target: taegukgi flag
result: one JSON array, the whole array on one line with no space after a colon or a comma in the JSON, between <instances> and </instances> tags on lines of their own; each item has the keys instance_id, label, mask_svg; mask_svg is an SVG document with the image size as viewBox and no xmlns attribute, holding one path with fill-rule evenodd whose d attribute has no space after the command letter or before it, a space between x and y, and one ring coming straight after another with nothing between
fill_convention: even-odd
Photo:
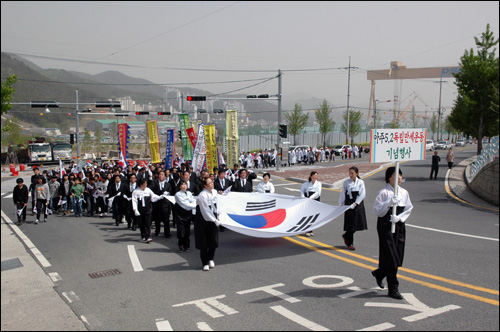
<instances>
[{"instance_id":1,"label":"taegukgi flag","mask_svg":"<svg viewBox=\"0 0 500 332\"><path fill-rule=\"evenodd\" d=\"M246 193L232 192L225 195L218 195L217 200L217 211L222 225L236 232L255 237L268 238L298 235L321 227L339 216L343 215L350 206L334 206L306 198L278 194Z\"/></svg>"}]
</instances>

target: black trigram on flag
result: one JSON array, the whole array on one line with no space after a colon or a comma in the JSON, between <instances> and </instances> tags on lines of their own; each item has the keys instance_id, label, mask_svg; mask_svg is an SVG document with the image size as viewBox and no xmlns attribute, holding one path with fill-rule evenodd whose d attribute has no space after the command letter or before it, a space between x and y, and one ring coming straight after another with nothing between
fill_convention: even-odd
<instances>
[{"instance_id":1,"label":"black trigram on flag","mask_svg":"<svg viewBox=\"0 0 500 332\"><path fill-rule=\"evenodd\" d=\"M264 202L247 202L246 209L246 211L257 211L266 209L275 208L276 206L276 199L273 200Z\"/></svg>"},{"instance_id":2,"label":"black trigram on flag","mask_svg":"<svg viewBox=\"0 0 500 332\"><path fill-rule=\"evenodd\" d=\"M315 214L317 215L312 215L308 217L306 216L301 219L298 223L287 231L288 232L298 232L307 230L307 229L313 225L313 224L317 219L319 215L320 214Z\"/></svg>"}]
</instances>

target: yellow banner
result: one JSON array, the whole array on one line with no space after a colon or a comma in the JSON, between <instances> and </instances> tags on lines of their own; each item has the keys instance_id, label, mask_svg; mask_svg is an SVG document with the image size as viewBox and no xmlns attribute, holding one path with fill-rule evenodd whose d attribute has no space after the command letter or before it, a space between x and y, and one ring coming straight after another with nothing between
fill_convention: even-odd
<instances>
[{"instance_id":1,"label":"yellow banner","mask_svg":"<svg viewBox=\"0 0 500 332\"><path fill-rule=\"evenodd\" d=\"M229 139L238 139L238 129L237 114L237 110L227 110L226 113L226 138Z\"/></svg>"},{"instance_id":2,"label":"yellow banner","mask_svg":"<svg viewBox=\"0 0 500 332\"><path fill-rule=\"evenodd\" d=\"M205 135L206 151L206 162L209 173L213 173L214 166L218 168L218 156L216 144L216 136L215 125L205 125L204 128Z\"/></svg>"},{"instance_id":3,"label":"yellow banner","mask_svg":"<svg viewBox=\"0 0 500 332\"><path fill-rule=\"evenodd\" d=\"M158 133L157 123L156 119L151 121L147 121L147 129L149 141L151 156L151 162L154 163L159 163L161 162L160 153L160 145Z\"/></svg>"},{"instance_id":4,"label":"yellow banner","mask_svg":"<svg viewBox=\"0 0 500 332\"><path fill-rule=\"evenodd\" d=\"M226 113L226 163L227 167L231 169L235 163L238 163L238 149L239 147L237 114L237 110L227 110Z\"/></svg>"}]
</instances>

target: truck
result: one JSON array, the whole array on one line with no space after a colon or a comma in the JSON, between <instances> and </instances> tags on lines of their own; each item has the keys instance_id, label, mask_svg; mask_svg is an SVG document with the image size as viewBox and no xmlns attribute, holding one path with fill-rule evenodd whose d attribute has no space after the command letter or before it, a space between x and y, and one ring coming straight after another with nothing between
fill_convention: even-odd
<instances>
[{"instance_id":1,"label":"truck","mask_svg":"<svg viewBox=\"0 0 500 332\"><path fill-rule=\"evenodd\" d=\"M53 161L52 155L52 151L50 143L45 142L45 138L38 137L33 140L28 140L28 148L27 150L29 161L28 163L51 162Z\"/></svg>"},{"instance_id":2,"label":"truck","mask_svg":"<svg viewBox=\"0 0 500 332\"><path fill-rule=\"evenodd\" d=\"M55 143L51 143L52 153L52 158L55 162L59 160L59 158L64 161L67 160L71 160L72 158L72 145L66 142L53 142Z\"/></svg>"}]
</instances>

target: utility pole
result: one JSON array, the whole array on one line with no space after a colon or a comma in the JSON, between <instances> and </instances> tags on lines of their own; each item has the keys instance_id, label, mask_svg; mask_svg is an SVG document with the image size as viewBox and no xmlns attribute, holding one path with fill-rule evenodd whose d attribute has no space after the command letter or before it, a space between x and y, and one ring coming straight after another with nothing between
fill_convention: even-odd
<instances>
[{"instance_id":1,"label":"utility pole","mask_svg":"<svg viewBox=\"0 0 500 332\"><path fill-rule=\"evenodd\" d=\"M282 119L282 74L281 70L278 70L278 123L278 128L281 123ZM276 167L276 171L279 171L281 167L281 161L283 157L282 155L280 158L280 152L281 138L279 134L279 130L278 129L277 140L277 145L276 143L277 150Z\"/></svg>"},{"instance_id":2,"label":"utility pole","mask_svg":"<svg viewBox=\"0 0 500 332\"><path fill-rule=\"evenodd\" d=\"M349 109L350 89L350 72L351 68L354 69L358 69L358 67L351 67L351 57L349 57L349 65L348 67L344 67L344 69L348 69L348 84L347 101L347 105L346 109L347 115L346 137L346 144L349 144L349 128L350 126L349 121L350 123L349 114Z\"/></svg>"},{"instance_id":3,"label":"utility pole","mask_svg":"<svg viewBox=\"0 0 500 332\"><path fill-rule=\"evenodd\" d=\"M76 135L77 155L77 165L80 166L80 150L79 127L79 107L78 94L78 90L75 90L76 94Z\"/></svg>"},{"instance_id":4,"label":"utility pole","mask_svg":"<svg viewBox=\"0 0 500 332\"><path fill-rule=\"evenodd\" d=\"M441 99L442 85L443 81L441 78L440 81L434 81L434 83L439 83L440 85L439 99L438 114L438 120L437 137L438 142L440 139L440 128L441 110ZM447 83L446 81L443 83Z\"/></svg>"}]
</instances>

